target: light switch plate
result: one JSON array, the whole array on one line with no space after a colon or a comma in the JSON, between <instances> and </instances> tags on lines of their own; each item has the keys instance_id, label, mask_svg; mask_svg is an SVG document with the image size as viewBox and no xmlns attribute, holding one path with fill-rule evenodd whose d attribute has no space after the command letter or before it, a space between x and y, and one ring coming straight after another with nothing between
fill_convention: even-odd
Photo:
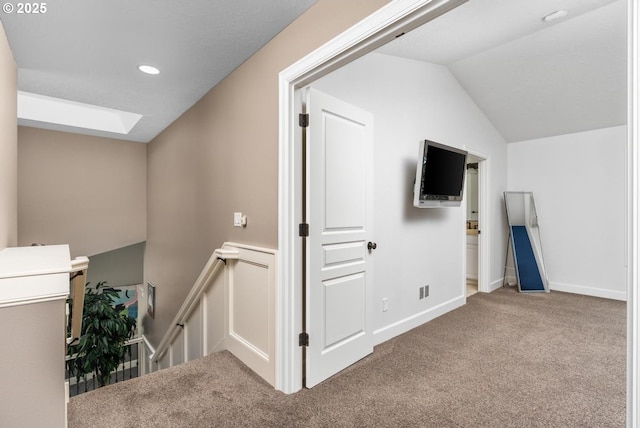
<instances>
[{"instance_id":1,"label":"light switch plate","mask_svg":"<svg viewBox=\"0 0 640 428\"><path fill-rule=\"evenodd\" d=\"M247 219L246 215L243 215L242 212L234 212L234 227L245 227L247 223Z\"/></svg>"},{"instance_id":2,"label":"light switch plate","mask_svg":"<svg viewBox=\"0 0 640 428\"><path fill-rule=\"evenodd\" d=\"M234 212L234 226L237 227L241 227L242 225L242 213L240 212Z\"/></svg>"}]
</instances>

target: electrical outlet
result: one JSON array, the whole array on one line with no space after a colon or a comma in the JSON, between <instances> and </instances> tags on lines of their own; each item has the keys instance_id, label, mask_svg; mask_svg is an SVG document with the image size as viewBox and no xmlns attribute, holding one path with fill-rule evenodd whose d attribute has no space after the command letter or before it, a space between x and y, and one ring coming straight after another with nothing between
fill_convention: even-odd
<instances>
[{"instance_id":1,"label":"electrical outlet","mask_svg":"<svg viewBox=\"0 0 640 428\"><path fill-rule=\"evenodd\" d=\"M388 311L388 300L387 298L383 298L382 301L382 311L384 312Z\"/></svg>"},{"instance_id":2,"label":"electrical outlet","mask_svg":"<svg viewBox=\"0 0 640 428\"><path fill-rule=\"evenodd\" d=\"M419 299L421 300L429 296L429 285L425 285L427 286L419 287Z\"/></svg>"}]
</instances>

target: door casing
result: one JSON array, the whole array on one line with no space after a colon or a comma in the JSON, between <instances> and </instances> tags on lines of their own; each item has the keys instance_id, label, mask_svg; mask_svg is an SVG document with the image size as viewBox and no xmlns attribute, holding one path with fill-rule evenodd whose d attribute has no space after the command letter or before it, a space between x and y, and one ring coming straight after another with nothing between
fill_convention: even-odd
<instances>
[{"instance_id":1,"label":"door casing","mask_svg":"<svg viewBox=\"0 0 640 428\"><path fill-rule=\"evenodd\" d=\"M490 161L487 154L465 146L465 149L470 155L479 160L478 177L478 228L481 233L478 242L478 291L486 293L493 291L489 279L489 275L490 269L489 260L491 236L490 229L492 215L488 201L489 191ZM466 234L463 240L463 248L462 255L466 258ZM466 198L463 198L463 211L466 212ZM463 289L465 291L466 283L466 278L464 278ZM466 266L466 259L463 262L463 266Z\"/></svg>"},{"instance_id":2,"label":"door casing","mask_svg":"<svg viewBox=\"0 0 640 428\"><path fill-rule=\"evenodd\" d=\"M319 78L395 39L398 35L418 27L453 9L469 0L394 0L286 69L279 74L279 156L278 247L279 252L277 294L276 347L277 351L276 372L276 389L290 394L302 389L303 358L301 349L298 345L298 336L302 331L302 240L298 235L298 226L301 222L302 193L301 188L301 134L298 124L298 114L302 112L302 97L299 90Z\"/></svg>"}]
</instances>

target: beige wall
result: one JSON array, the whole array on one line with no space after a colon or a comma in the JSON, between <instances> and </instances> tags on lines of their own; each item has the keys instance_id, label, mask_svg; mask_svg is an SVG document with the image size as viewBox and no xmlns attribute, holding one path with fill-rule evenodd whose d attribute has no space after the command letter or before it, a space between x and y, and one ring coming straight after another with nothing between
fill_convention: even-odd
<instances>
[{"instance_id":1,"label":"beige wall","mask_svg":"<svg viewBox=\"0 0 640 428\"><path fill-rule=\"evenodd\" d=\"M0 374L3 386L0 390L1 411L0 416L0 425L4 427L65 427L64 360L65 350L63 329L65 308L65 299L49 301L0 308L0 322L4 327L0 331L0 340L3 346L2 360L0 364Z\"/></svg>"},{"instance_id":2,"label":"beige wall","mask_svg":"<svg viewBox=\"0 0 640 428\"><path fill-rule=\"evenodd\" d=\"M388 0L319 0L316 4L222 82L159 136L150 143L148 150L148 234L145 261L145 280L156 285L156 316L154 320L145 320L145 331L152 343L157 345L213 250L227 241L277 248L278 136L278 73L384 5ZM240 211L248 216L247 228L233 228L233 211Z\"/></svg>"},{"instance_id":3,"label":"beige wall","mask_svg":"<svg viewBox=\"0 0 640 428\"><path fill-rule=\"evenodd\" d=\"M54 131L22 127L18 127L18 244L25 247L34 243L57 244L69 244L72 257L83 255L91 256L146 240L146 144Z\"/></svg>"},{"instance_id":4,"label":"beige wall","mask_svg":"<svg viewBox=\"0 0 640 428\"><path fill-rule=\"evenodd\" d=\"M3 28L0 22L0 250L17 244L17 104L17 68Z\"/></svg>"}]
</instances>

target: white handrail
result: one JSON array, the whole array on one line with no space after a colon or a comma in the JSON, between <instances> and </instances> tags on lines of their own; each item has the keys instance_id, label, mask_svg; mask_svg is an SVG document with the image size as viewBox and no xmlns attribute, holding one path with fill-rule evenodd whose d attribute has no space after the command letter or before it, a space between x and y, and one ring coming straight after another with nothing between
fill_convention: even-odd
<instances>
[{"instance_id":1,"label":"white handrail","mask_svg":"<svg viewBox=\"0 0 640 428\"><path fill-rule=\"evenodd\" d=\"M143 333L141 336L144 344L149 352L149 355L155 354L156 352L155 348L152 345L148 339Z\"/></svg>"},{"instance_id":2,"label":"white handrail","mask_svg":"<svg viewBox=\"0 0 640 428\"><path fill-rule=\"evenodd\" d=\"M72 301L71 314L72 318L71 333L67 340L67 346L75 340L80 338L81 334L83 317L85 291L86 275L89 263L89 258L85 256L79 256L71 261L70 295L73 299Z\"/></svg>"},{"instance_id":3,"label":"white handrail","mask_svg":"<svg viewBox=\"0 0 640 428\"><path fill-rule=\"evenodd\" d=\"M184 323L186 318L191 312L202 293L219 272L223 271L227 259L238 259L238 251L235 249L227 248L226 242L223 247L215 250L197 279L175 317L167 332L159 343L154 352L149 355L149 360L152 361L160 359L168 349L176 335L181 331L181 327Z\"/></svg>"},{"instance_id":4,"label":"white handrail","mask_svg":"<svg viewBox=\"0 0 640 428\"><path fill-rule=\"evenodd\" d=\"M86 270L88 267L89 262L89 258L85 256L79 256L72 260L71 261L71 268L70 272L74 272Z\"/></svg>"}]
</instances>

